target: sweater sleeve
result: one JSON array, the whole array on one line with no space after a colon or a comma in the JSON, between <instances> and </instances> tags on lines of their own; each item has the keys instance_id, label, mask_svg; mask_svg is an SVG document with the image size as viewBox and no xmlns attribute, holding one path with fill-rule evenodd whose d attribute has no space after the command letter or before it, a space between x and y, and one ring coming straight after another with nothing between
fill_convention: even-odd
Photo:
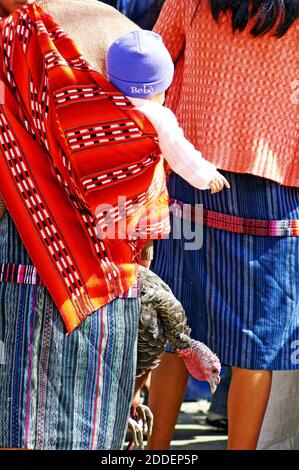
<instances>
[{"instance_id":1,"label":"sweater sleeve","mask_svg":"<svg viewBox=\"0 0 299 470\"><path fill-rule=\"evenodd\" d=\"M185 44L185 38L184 23L182 11L182 0L166 0L159 17L154 27L154 31L162 36L164 43L168 49L171 55L173 61L175 64L184 48Z\"/></svg>"},{"instance_id":2,"label":"sweater sleeve","mask_svg":"<svg viewBox=\"0 0 299 470\"><path fill-rule=\"evenodd\" d=\"M161 35L166 46L169 50L175 66L175 72L173 81L171 86L167 93L166 101L167 105L175 112L179 104L183 77L185 41L185 37L186 5L185 0L166 0L154 29L154 31Z\"/></svg>"}]
</instances>

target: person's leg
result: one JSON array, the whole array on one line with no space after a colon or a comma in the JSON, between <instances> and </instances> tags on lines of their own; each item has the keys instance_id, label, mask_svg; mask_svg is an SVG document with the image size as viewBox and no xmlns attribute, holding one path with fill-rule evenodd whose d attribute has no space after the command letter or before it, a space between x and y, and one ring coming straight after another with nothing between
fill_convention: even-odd
<instances>
[{"instance_id":1,"label":"person's leg","mask_svg":"<svg viewBox=\"0 0 299 470\"><path fill-rule=\"evenodd\" d=\"M225 366L225 371L220 383L212 397L211 404L207 417L207 423L220 429L227 429L227 408L228 394L230 385L231 377L231 369L228 365L226 368Z\"/></svg>"},{"instance_id":2,"label":"person's leg","mask_svg":"<svg viewBox=\"0 0 299 470\"><path fill-rule=\"evenodd\" d=\"M182 359L175 354L169 353L165 353L162 358L161 364L152 373L151 385L149 395L149 406L154 416L154 423L152 435L147 448L154 450L165 450L169 448L171 440L186 388L188 377L188 373L186 368Z\"/></svg>"},{"instance_id":3,"label":"person's leg","mask_svg":"<svg viewBox=\"0 0 299 470\"><path fill-rule=\"evenodd\" d=\"M255 450L256 448L270 392L272 379L272 371L266 370L250 370L232 367L232 378L229 392L228 407L228 450Z\"/></svg>"},{"instance_id":4,"label":"person's leg","mask_svg":"<svg viewBox=\"0 0 299 470\"><path fill-rule=\"evenodd\" d=\"M137 377L135 381L135 382L134 401L139 402L140 400L141 393L144 386L146 386L148 380L151 373L151 371L149 371L140 377Z\"/></svg>"}]
</instances>

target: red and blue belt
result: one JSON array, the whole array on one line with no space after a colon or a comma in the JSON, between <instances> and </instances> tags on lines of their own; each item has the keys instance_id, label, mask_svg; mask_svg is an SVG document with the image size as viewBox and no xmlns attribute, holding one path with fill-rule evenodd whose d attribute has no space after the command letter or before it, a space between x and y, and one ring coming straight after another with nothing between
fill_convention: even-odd
<instances>
[{"instance_id":1,"label":"red and blue belt","mask_svg":"<svg viewBox=\"0 0 299 470\"><path fill-rule=\"evenodd\" d=\"M249 235L264 236L286 237L287 236L299 236L299 219L289 220L273 220L253 219L243 218L206 209L200 205L196 206L188 204L176 199L171 199L170 202L172 214L180 218L196 223L201 223L205 226L220 230Z\"/></svg>"}]
</instances>

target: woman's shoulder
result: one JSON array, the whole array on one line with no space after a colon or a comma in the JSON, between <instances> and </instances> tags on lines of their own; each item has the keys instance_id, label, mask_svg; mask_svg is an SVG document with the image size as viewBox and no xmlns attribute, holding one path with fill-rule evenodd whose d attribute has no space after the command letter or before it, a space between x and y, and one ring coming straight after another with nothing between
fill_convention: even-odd
<instances>
[{"instance_id":1,"label":"woman's shoulder","mask_svg":"<svg viewBox=\"0 0 299 470\"><path fill-rule=\"evenodd\" d=\"M70 0L66 1L58 0L49 0L44 2L42 1L38 4L43 8L57 20L67 18L75 22L75 26L82 23L89 23L91 28L90 35L95 27L98 31L102 29L106 31L113 29L114 25L117 24L136 26L133 22L123 15L117 10L111 6L96 0Z\"/></svg>"},{"instance_id":2,"label":"woman's shoulder","mask_svg":"<svg viewBox=\"0 0 299 470\"><path fill-rule=\"evenodd\" d=\"M70 0L66 1L58 0L52 0L39 3L54 19L64 30L68 35L72 39L77 43L83 54L92 65L97 68L100 72L104 72L105 66L105 58L107 50L111 43L119 36L133 30L140 29L135 24L112 7L96 0Z\"/></svg>"}]
</instances>

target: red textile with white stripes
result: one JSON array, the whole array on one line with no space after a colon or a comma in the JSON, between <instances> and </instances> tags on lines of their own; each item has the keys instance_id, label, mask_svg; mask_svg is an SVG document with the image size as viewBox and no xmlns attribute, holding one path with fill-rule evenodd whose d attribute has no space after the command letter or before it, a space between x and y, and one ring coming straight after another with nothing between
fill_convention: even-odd
<instances>
[{"instance_id":1,"label":"red textile with white stripes","mask_svg":"<svg viewBox=\"0 0 299 470\"><path fill-rule=\"evenodd\" d=\"M0 190L31 258L61 313L69 333L81 323L86 317L130 288L136 281L136 267L133 263L144 244L143 238L157 238L167 235L169 230L168 213L168 197L165 184L163 164L154 129L141 113L134 109L131 103L86 62L75 45L49 15L33 3L17 11L1 22L0 77L4 84L5 92L4 104L0 105ZM111 237L112 226L115 230L115 238ZM110 237L104 237L108 227ZM123 231L128 225L132 231Z\"/></svg>"}]
</instances>

